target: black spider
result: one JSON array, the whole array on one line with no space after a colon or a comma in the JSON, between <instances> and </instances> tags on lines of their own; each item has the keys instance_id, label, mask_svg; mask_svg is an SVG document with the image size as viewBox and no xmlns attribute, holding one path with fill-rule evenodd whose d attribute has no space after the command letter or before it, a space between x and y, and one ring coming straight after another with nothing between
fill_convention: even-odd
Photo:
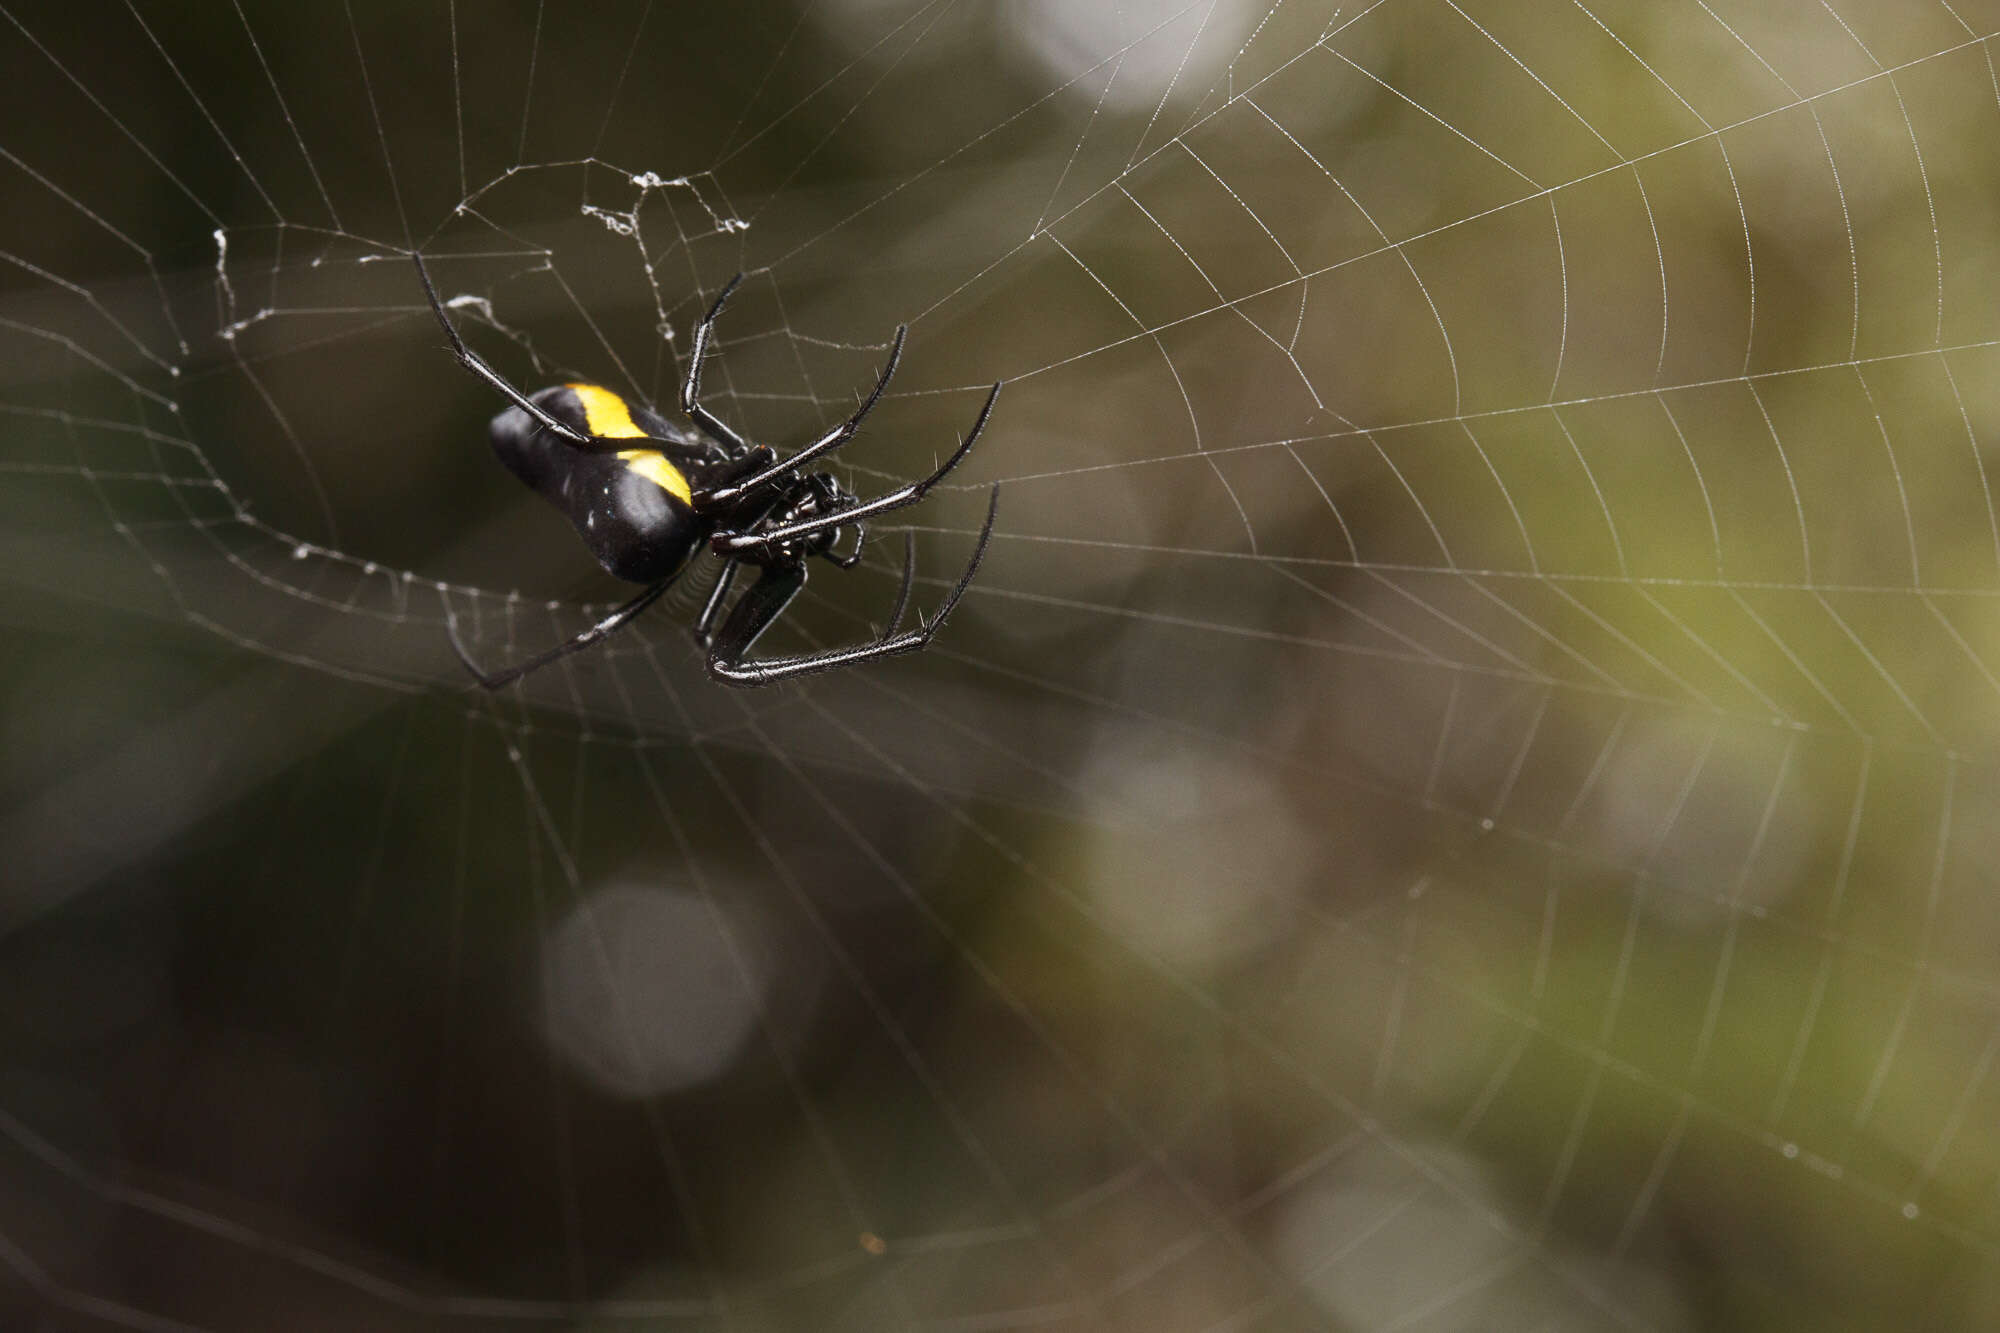
<instances>
[{"instance_id":1,"label":"black spider","mask_svg":"<svg viewBox=\"0 0 2000 1333\"><path fill-rule=\"evenodd\" d=\"M845 570L859 564L866 519L918 502L965 458L988 420L1002 385L996 382L970 433L943 465L923 480L863 502L826 472L802 472L804 465L845 445L881 397L898 364L908 329L899 325L878 383L850 418L783 460L768 446L752 444L700 404L701 375L713 324L743 275L732 278L697 325L680 407L696 429L676 426L646 407L598 384L562 384L525 396L467 347L444 310L420 256L413 255L427 297L460 363L511 400L489 423L493 449L509 470L568 516L603 568L620 579L649 586L578 636L512 667L489 674L472 661L448 618L448 635L459 658L483 687L496 690L539 668L609 638L652 604L682 575L704 543L727 560L692 630L714 679L748 687L925 648L972 581L985 551L997 511L997 483L971 561L932 619L899 633L914 575L914 538L906 534L904 567L897 600L882 636L867 644L751 661L746 654L806 584L808 559L818 556ZM747 564L762 573L737 600L718 633L714 628L738 575ZM847 530L855 534L851 551L835 549Z\"/></svg>"}]
</instances>

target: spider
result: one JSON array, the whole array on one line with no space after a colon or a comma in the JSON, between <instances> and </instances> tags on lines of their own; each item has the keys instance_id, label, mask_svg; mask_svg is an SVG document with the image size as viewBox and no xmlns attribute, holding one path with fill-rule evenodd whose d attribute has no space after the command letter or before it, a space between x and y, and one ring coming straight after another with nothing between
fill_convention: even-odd
<instances>
[{"instance_id":1,"label":"spider","mask_svg":"<svg viewBox=\"0 0 2000 1333\"><path fill-rule=\"evenodd\" d=\"M730 279L698 324L679 406L696 429L675 426L647 407L599 384L565 383L524 395L465 345L446 313L420 255L413 255L427 298L460 363L511 401L489 424L491 443L502 464L567 516L603 568L621 580L647 585L643 591L574 637L513 666L490 673L477 665L458 638L455 619L447 618L447 633L456 655L481 686L492 691L611 637L647 609L680 579L704 543L726 561L692 629L714 679L735 686L754 686L925 649L968 588L982 560L997 513L997 483L971 560L932 618L901 631L914 577L914 537L907 532L900 588L885 630L872 642L789 656L752 659L749 651L804 587L811 557L848 570L859 564L867 519L918 502L966 457L988 421L1002 384L995 383L970 432L948 459L927 478L870 500L859 500L827 472L806 472L804 466L848 444L883 394L899 363L908 327L898 326L884 367L873 389L849 418L788 457L748 440L701 405L701 377L714 323L743 276ZM723 620L722 609L746 565L760 573ZM852 549L840 550L842 533L853 533Z\"/></svg>"}]
</instances>

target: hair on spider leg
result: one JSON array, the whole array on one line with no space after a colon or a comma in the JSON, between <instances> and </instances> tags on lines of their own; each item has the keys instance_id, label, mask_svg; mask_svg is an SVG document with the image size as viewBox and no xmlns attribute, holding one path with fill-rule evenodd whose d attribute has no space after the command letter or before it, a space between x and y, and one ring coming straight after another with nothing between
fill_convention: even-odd
<instances>
[{"instance_id":1,"label":"hair on spider leg","mask_svg":"<svg viewBox=\"0 0 2000 1333\"><path fill-rule=\"evenodd\" d=\"M702 373L716 320L744 275L731 278L697 324L679 406L691 426L671 422L643 402L598 384L565 382L524 395L468 347L453 325L420 254L411 253L428 302L459 364L509 400L488 426L492 448L511 473L565 514L602 568L644 590L572 638L507 668L490 672L477 665L459 637L455 615L447 617L447 637L456 655L481 687L494 690L614 636L679 585L704 549L723 561L702 602L691 631L713 679L734 686L758 686L924 649L970 585L983 559L997 513L997 483L972 556L943 602L913 630L902 629L915 579L915 536L906 530L902 586L885 629L868 643L779 657L751 657L761 636L784 615L808 581L810 560L848 571L860 564L868 519L918 503L966 458L988 423L1002 386L995 382L970 431L944 463L922 480L866 501L847 490L833 474L805 466L848 445L883 396L900 362L908 327L898 326L875 384L848 418L787 456L748 440L701 404ZM744 570L756 571L747 589L735 591ZM855 533L851 551L839 549L848 531Z\"/></svg>"}]
</instances>

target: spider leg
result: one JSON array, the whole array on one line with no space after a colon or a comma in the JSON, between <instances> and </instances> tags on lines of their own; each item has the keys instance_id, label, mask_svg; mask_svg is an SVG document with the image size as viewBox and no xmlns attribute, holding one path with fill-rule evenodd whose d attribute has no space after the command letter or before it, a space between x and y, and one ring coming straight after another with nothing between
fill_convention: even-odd
<instances>
[{"instance_id":1,"label":"spider leg","mask_svg":"<svg viewBox=\"0 0 2000 1333\"><path fill-rule=\"evenodd\" d=\"M821 553L821 557L841 569L852 569L859 565L863 557L863 546L866 540L867 526L865 522L857 521L851 524L855 534L855 543L852 551L844 555L831 548ZM833 538L836 543L840 540L837 532ZM906 533L912 540L914 535ZM845 524L841 530L846 531Z\"/></svg>"},{"instance_id":2,"label":"spider leg","mask_svg":"<svg viewBox=\"0 0 2000 1333\"><path fill-rule=\"evenodd\" d=\"M714 625L736 579L745 564L730 560L721 571L692 630L696 642L703 648L709 647L715 638ZM887 639L899 628L906 611L914 580L915 534L906 530L904 559L898 594L882 636ZM843 570L856 567L863 556L858 544L857 549L848 557L837 557L828 552L822 555Z\"/></svg>"},{"instance_id":3,"label":"spider leg","mask_svg":"<svg viewBox=\"0 0 2000 1333\"><path fill-rule=\"evenodd\" d=\"M725 285L708 311L696 325L688 370L681 396L682 411L701 429L734 453L741 453L750 447L748 441L700 404L702 369L710 346L712 327L730 296L743 280L743 274L739 272Z\"/></svg>"},{"instance_id":4,"label":"spider leg","mask_svg":"<svg viewBox=\"0 0 2000 1333\"><path fill-rule=\"evenodd\" d=\"M412 256L432 309L451 343L455 356L466 369L485 381L547 429L580 447L598 452L619 446L601 443L571 427L545 410L513 386L466 345L450 320L436 292L420 254L413 251Z\"/></svg>"},{"instance_id":5,"label":"spider leg","mask_svg":"<svg viewBox=\"0 0 2000 1333\"><path fill-rule=\"evenodd\" d=\"M884 641L893 637L900 627L907 608L914 581L915 537L913 532L906 530L904 560L898 595L881 637ZM858 564L861 552L857 546L853 561Z\"/></svg>"},{"instance_id":6,"label":"spider leg","mask_svg":"<svg viewBox=\"0 0 2000 1333\"><path fill-rule=\"evenodd\" d=\"M786 657L746 660L748 649L805 584L804 566L787 565L769 569L738 603L708 659L708 671L717 680L736 686L758 686L795 676L828 671L879 658L915 652L926 647L971 584L984 555L997 512L998 487L994 489L975 552L953 589L927 622L920 616L918 629L898 632L913 575L913 560L906 558L903 587L887 631L870 643ZM914 548L906 544L906 557Z\"/></svg>"},{"instance_id":7,"label":"spider leg","mask_svg":"<svg viewBox=\"0 0 2000 1333\"><path fill-rule=\"evenodd\" d=\"M568 655L581 651L613 635L656 601L674 583L676 575L652 585L594 625L561 644L510 668L492 673L482 670L473 660L458 637L455 616L447 616L446 627L450 643L461 662L484 689L497 690Z\"/></svg>"},{"instance_id":8,"label":"spider leg","mask_svg":"<svg viewBox=\"0 0 2000 1333\"><path fill-rule=\"evenodd\" d=\"M842 446L854 437L862 422L880 400L897 368L907 335L907 326L899 325L893 338L888 359L875 386L850 417L824 434L812 443L741 480L705 493L703 503L728 503L762 487L787 478L811 461ZM697 352L701 345L698 337Z\"/></svg>"},{"instance_id":9,"label":"spider leg","mask_svg":"<svg viewBox=\"0 0 2000 1333\"><path fill-rule=\"evenodd\" d=\"M745 655L804 587L808 576L803 564L789 564L767 568L736 604L708 652L707 667L712 676L727 683L746 686L768 683L761 664L746 663Z\"/></svg>"},{"instance_id":10,"label":"spider leg","mask_svg":"<svg viewBox=\"0 0 2000 1333\"><path fill-rule=\"evenodd\" d=\"M701 648L709 647L714 637L714 628L722 607L737 576L743 567L741 563L733 560L725 563L709 596L692 630L693 637Z\"/></svg>"},{"instance_id":11,"label":"spider leg","mask_svg":"<svg viewBox=\"0 0 2000 1333\"><path fill-rule=\"evenodd\" d=\"M984 429L1002 387L996 383L970 432L952 455L927 478L871 500L780 526L741 532L717 532L710 541L717 552L731 555L768 548L774 544L834 527L844 526L861 519L917 503L965 458Z\"/></svg>"}]
</instances>

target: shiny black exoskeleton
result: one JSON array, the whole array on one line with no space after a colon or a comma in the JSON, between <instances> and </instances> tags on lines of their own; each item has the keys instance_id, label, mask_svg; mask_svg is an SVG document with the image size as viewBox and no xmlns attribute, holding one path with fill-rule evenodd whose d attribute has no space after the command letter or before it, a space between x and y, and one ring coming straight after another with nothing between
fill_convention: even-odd
<instances>
[{"instance_id":1,"label":"shiny black exoskeleton","mask_svg":"<svg viewBox=\"0 0 2000 1333\"><path fill-rule=\"evenodd\" d=\"M489 432L495 455L512 473L568 517L599 564L617 578L646 585L675 575L699 550L707 529L690 502L694 477L706 483L710 468L670 462L651 442L672 439L671 427L654 413L594 385L556 385L536 392L529 400L579 433L624 444L617 452L584 449L552 431L521 407L509 406L491 420Z\"/></svg>"},{"instance_id":2,"label":"shiny black exoskeleton","mask_svg":"<svg viewBox=\"0 0 2000 1333\"><path fill-rule=\"evenodd\" d=\"M700 404L700 381L714 322L742 276L731 279L697 326L680 405L694 429L678 426L646 407L602 386L574 382L523 395L467 347L446 314L420 256L413 255L430 304L460 363L511 400L489 426L495 452L508 469L567 516L602 567L621 579L650 586L576 637L513 667L489 674L474 663L448 620L451 646L481 685L494 690L617 632L671 588L705 543L726 561L693 629L713 677L732 685L754 685L924 649L969 586L986 549L997 511L997 484L971 560L933 618L911 631L899 631L914 577L914 542L908 535L900 590L885 631L871 643L782 657L750 660L749 650L806 584L808 560L817 557L844 569L859 564L868 519L918 502L966 457L991 414L1001 386L995 383L971 431L945 463L923 480L870 500L858 500L829 473L804 471L804 465L845 445L880 399L899 361L907 330L899 325L879 382L850 418L787 458L749 442ZM748 565L761 571L716 629L740 571Z\"/></svg>"}]
</instances>

